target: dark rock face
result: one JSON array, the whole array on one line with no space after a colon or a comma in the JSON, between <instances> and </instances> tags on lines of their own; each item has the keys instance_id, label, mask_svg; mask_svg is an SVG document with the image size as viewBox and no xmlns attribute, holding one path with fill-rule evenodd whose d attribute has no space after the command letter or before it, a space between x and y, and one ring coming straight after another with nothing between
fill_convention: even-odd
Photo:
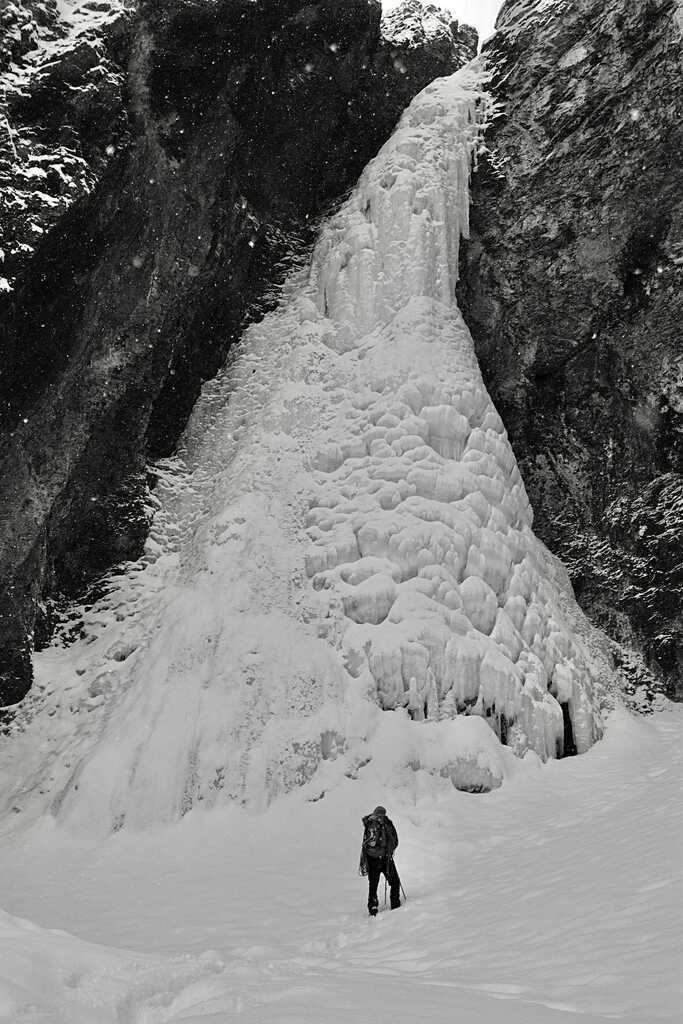
<instances>
[{"instance_id":1,"label":"dark rock face","mask_svg":"<svg viewBox=\"0 0 683 1024\"><path fill-rule=\"evenodd\" d=\"M426 30L417 40L387 41L381 36L379 0L148 0L132 11L112 10L83 33L54 19L50 39L63 39L57 66L43 49L10 52L11 73L21 85L10 98L13 126L8 149L26 138L25 151L1 165L15 189L24 186L20 168L34 166L36 151L64 169L61 151L66 136L82 171L57 212L42 187L30 220L43 232L35 254L22 249L24 219L3 216L15 288L2 297L0 339L3 356L0 379L0 492L4 496L0 547L0 705L18 701L31 683L30 648L49 637L55 601L82 593L116 562L140 556L149 524L146 463L172 452L203 382L219 369L232 343L281 276L283 264L312 240L316 218L347 190L390 131L407 101L434 77L451 72L470 51L450 30L451 48Z\"/></svg>"},{"instance_id":2,"label":"dark rock face","mask_svg":"<svg viewBox=\"0 0 683 1024\"><path fill-rule=\"evenodd\" d=\"M493 91L503 110L487 136L488 150L473 180L472 240L463 249L459 302L472 331L489 388L507 426L536 515L535 530L568 567L580 604L615 639L615 654L633 679L663 679L670 693L681 692L683 626L681 622L683 490L681 454L683 277L683 83L680 60L683 41L683 13L673 0L540 3L536 0L508 0L499 18L498 31L485 49L493 70Z\"/></svg>"}]
</instances>

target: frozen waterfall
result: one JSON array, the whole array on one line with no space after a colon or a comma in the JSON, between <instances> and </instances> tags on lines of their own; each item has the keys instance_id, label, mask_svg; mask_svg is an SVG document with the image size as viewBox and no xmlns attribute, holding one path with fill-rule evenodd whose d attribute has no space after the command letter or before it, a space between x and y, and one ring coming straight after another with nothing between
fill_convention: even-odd
<instances>
[{"instance_id":1,"label":"frozen waterfall","mask_svg":"<svg viewBox=\"0 0 683 1024\"><path fill-rule=\"evenodd\" d=\"M178 458L160 467L156 514L145 558L122 575L105 598L86 613L85 637L65 648L54 646L36 658L38 685L13 736L4 744L2 801L19 809L48 807L73 826L104 829L175 819L195 804L242 800L256 807L295 785L326 786L374 761L393 773L434 770L466 789L500 784L502 743L518 756L531 749L543 759L561 754L567 730L580 753L601 734L601 702L611 675L601 640L577 608L564 570L532 533L532 511L503 425L485 389L469 335L454 300L460 234L467 233L469 169L476 137L480 74L475 64L426 88L405 112L397 131L363 174L354 193L323 229L309 269L287 281L279 308L248 330L220 377L206 385L187 428Z\"/></svg>"}]
</instances>

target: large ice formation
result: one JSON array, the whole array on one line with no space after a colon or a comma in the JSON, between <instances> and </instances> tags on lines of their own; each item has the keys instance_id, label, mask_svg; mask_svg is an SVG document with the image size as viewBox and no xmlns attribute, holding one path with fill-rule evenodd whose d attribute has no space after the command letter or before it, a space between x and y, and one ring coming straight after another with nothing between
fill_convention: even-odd
<instances>
[{"instance_id":1,"label":"large ice formation","mask_svg":"<svg viewBox=\"0 0 683 1024\"><path fill-rule=\"evenodd\" d=\"M158 509L144 562L131 568L86 618L86 638L62 652L55 648L38 658L39 687L24 732L9 746L16 761L36 766L36 731L43 735L39 784L24 775L25 791L42 789L55 812L74 822L106 826L172 819L196 803L238 799L260 805L274 794L310 779L322 761L338 760L351 775L370 756L382 709L394 709L418 739L403 760L446 775L467 788L488 788L501 780L489 748L496 735L518 755L532 749L542 758L561 756L566 738L584 752L600 734L599 694L610 669L574 599L565 572L532 533L532 511L503 425L484 387L471 340L454 300L460 235L468 229L468 179L477 130L480 72L472 66L425 89L406 111L396 132L363 174L353 194L324 227L309 268L288 280L278 309L247 331L228 367L205 388L186 431L179 459L159 468ZM29 798L18 785L9 795L21 807Z\"/></svg>"}]
</instances>

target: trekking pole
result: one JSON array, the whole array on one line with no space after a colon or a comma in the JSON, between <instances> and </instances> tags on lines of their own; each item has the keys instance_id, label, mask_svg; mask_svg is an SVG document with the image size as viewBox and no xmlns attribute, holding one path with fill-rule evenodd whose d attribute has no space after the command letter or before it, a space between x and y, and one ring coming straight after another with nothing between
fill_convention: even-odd
<instances>
[{"instance_id":1,"label":"trekking pole","mask_svg":"<svg viewBox=\"0 0 683 1024\"><path fill-rule=\"evenodd\" d=\"M399 878L399 882L400 890L402 894L405 901L407 901L408 898L396 869L395 863L392 854L391 860L397 875ZM385 881L385 891L386 889L386 879ZM386 899L386 892L385 897Z\"/></svg>"}]
</instances>

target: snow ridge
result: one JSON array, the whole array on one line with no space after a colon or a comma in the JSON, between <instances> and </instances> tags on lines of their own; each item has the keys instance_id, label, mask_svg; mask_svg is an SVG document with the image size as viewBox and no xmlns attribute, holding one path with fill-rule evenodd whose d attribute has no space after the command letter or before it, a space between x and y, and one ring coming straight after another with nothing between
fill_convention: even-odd
<instances>
[{"instance_id":1,"label":"snow ridge","mask_svg":"<svg viewBox=\"0 0 683 1024\"><path fill-rule=\"evenodd\" d=\"M601 642L579 611L564 570L532 533L532 513L503 425L484 387L470 336L454 301L460 234L467 234L469 169L483 107L482 64L478 62L431 85L410 105L393 137L365 170L354 193L323 230L309 269L288 281L279 308L248 330L225 370L205 387L188 426L174 476L158 489L159 507L145 559L89 617L85 641L37 658L39 681L50 698L26 726L23 777L5 790L6 801L41 801L73 826L104 831L177 819L197 803L207 806L238 800L258 809L281 792L309 783L312 798L374 758L395 780L422 767L473 791L499 785L506 768L500 738L514 753L556 757L567 740L583 752L601 735L601 705L611 674ZM68 714L56 691L59 678L70 691ZM125 606L133 577L140 597ZM42 755L35 755L36 734L46 737Z\"/></svg>"}]
</instances>

